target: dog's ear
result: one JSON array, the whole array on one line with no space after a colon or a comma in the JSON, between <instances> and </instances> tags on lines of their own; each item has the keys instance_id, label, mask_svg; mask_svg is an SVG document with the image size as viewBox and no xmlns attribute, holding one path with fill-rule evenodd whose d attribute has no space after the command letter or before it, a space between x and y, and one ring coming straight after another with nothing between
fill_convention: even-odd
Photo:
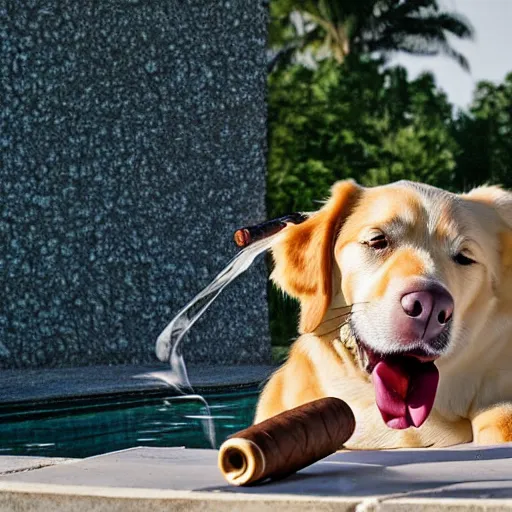
<instances>
[{"instance_id":1,"label":"dog's ear","mask_svg":"<svg viewBox=\"0 0 512 512\"><path fill-rule=\"evenodd\" d=\"M345 219L349 216L363 190L352 179L336 183L331 189L331 196L324 206L301 224L288 226L284 231L282 240L271 249L275 264L271 279L288 294L300 300L301 312L299 329L301 333L314 331L321 322L330 304L332 297L332 272L334 244L338 233Z\"/></svg>"},{"instance_id":2,"label":"dog's ear","mask_svg":"<svg viewBox=\"0 0 512 512\"><path fill-rule=\"evenodd\" d=\"M498 186L483 186L471 190L465 197L469 199L485 205L491 207L498 217L493 224L492 228L496 230L498 238L498 247L500 254L501 271L497 273L496 280L496 286L499 296L503 298L512 299L512 290L510 286L512 282L512 192L505 190Z\"/></svg>"},{"instance_id":3,"label":"dog's ear","mask_svg":"<svg viewBox=\"0 0 512 512\"><path fill-rule=\"evenodd\" d=\"M506 190L499 186L481 186L470 191L466 196L468 198L488 205L494 208L501 219L508 228L508 229L512 229L512 192Z\"/></svg>"}]
</instances>

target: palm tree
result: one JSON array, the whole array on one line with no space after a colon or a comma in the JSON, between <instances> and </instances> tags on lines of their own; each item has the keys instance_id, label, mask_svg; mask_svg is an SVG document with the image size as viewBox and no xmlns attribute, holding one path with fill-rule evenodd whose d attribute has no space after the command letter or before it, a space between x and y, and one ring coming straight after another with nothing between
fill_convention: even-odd
<instances>
[{"instance_id":1,"label":"palm tree","mask_svg":"<svg viewBox=\"0 0 512 512\"><path fill-rule=\"evenodd\" d=\"M271 66L294 55L309 52L319 58L323 55L330 55L340 63L350 54L375 53L385 56L395 52L404 52L417 55L431 55L444 54L456 60L464 69L469 70L469 65L465 57L451 46L447 36L452 35L462 39L472 39L474 30L467 19L462 15L441 10L437 0L272 0L271 7L270 46L278 51L274 53Z\"/></svg>"}]
</instances>

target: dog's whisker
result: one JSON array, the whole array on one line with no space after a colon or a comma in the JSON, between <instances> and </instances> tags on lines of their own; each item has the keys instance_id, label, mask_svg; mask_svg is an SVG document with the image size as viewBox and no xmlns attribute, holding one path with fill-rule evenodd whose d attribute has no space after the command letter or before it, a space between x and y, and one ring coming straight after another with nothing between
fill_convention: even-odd
<instances>
[{"instance_id":1,"label":"dog's whisker","mask_svg":"<svg viewBox=\"0 0 512 512\"><path fill-rule=\"evenodd\" d=\"M323 333L315 333L319 336L324 336L340 330L343 326L347 325L348 322L344 322L340 324L335 328L330 330Z\"/></svg>"},{"instance_id":2,"label":"dog's whisker","mask_svg":"<svg viewBox=\"0 0 512 512\"><path fill-rule=\"evenodd\" d=\"M340 317L346 316L352 314L352 311L346 311L348 312L344 312L337 314L336 314L332 316L328 319L325 320L327 320Z\"/></svg>"},{"instance_id":3,"label":"dog's whisker","mask_svg":"<svg viewBox=\"0 0 512 512\"><path fill-rule=\"evenodd\" d=\"M349 311L340 313L340 314L329 317L324 319L319 325L319 326L337 319L346 318L355 313L362 312L364 311L362 310L351 310ZM330 310L332 311L340 308L334 308Z\"/></svg>"},{"instance_id":4,"label":"dog's whisker","mask_svg":"<svg viewBox=\"0 0 512 512\"><path fill-rule=\"evenodd\" d=\"M331 308L331 310L348 309L352 308L354 306L362 304L368 304L371 302L357 302L355 303L346 305L337 307L335 308Z\"/></svg>"},{"instance_id":5,"label":"dog's whisker","mask_svg":"<svg viewBox=\"0 0 512 512\"><path fill-rule=\"evenodd\" d=\"M346 317L352 314L352 312L348 312L343 314L337 315L325 319L318 325L321 325L325 323L330 322L334 320L341 319L341 318Z\"/></svg>"},{"instance_id":6,"label":"dog's whisker","mask_svg":"<svg viewBox=\"0 0 512 512\"><path fill-rule=\"evenodd\" d=\"M364 311L362 310L353 310L343 313L338 314L340 315L335 315L331 317L327 318L326 318L318 325L320 326L328 322L332 322L338 319L346 318L346 321L341 324L337 327L332 330L320 335L324 335L334 331L337 329L341 328L342 326L347 324L350 316L354 315L356 313L361 313Z\"/></svg>"}]
</instances>

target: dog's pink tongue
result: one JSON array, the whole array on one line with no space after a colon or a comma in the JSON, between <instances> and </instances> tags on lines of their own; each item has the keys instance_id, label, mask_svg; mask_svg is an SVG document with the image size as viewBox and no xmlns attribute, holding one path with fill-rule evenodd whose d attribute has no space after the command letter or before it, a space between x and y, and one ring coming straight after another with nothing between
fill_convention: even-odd
<instances>
[{"instance_id":1,"label":"dog's pink tongue","mask_svg":"<svg viewBox=\"0 0 512 512\"><path fill-rule=\"evenodd\" d=\"M396 362L380 361L373 370L372 375L376 396L376 402L385 423L390 427L396 429L404 429L412 426L417 427L421 426L428 416L433 406L439 378L438 370L432 362L425 363L407 362L400 364Z\"/></svg>"}]
</instances>

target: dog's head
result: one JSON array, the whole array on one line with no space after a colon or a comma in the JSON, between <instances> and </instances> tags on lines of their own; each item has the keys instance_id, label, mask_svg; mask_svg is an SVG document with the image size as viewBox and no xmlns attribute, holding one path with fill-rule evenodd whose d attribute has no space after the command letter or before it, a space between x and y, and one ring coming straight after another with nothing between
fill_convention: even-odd
<instances>
[{"instance_id":1,"label":"dog's head","mask_svg":"<svg viewBox=\"0 0 512 512\"><path fill-rule=\"evenodd\" d=\"M507 294L512 257L512 195L496 187L482 187L464 195L456 195L430 186L409 182L402 182L374 188L364 188L351 181L342 181L332 187L330 200L302 224L289 226L280 242L273 249L275 265L272 278L282 289L301 301L300 331L321 333L323 325L334 318L349 326L358 346L362 368L372 375L378 406L385 422L392 428L421 426L433 406L439 375L433 361L461 357L487 322L491 311L497 314L500 303L512 302L512 291Z\"/></svg>"}]
</instances>

